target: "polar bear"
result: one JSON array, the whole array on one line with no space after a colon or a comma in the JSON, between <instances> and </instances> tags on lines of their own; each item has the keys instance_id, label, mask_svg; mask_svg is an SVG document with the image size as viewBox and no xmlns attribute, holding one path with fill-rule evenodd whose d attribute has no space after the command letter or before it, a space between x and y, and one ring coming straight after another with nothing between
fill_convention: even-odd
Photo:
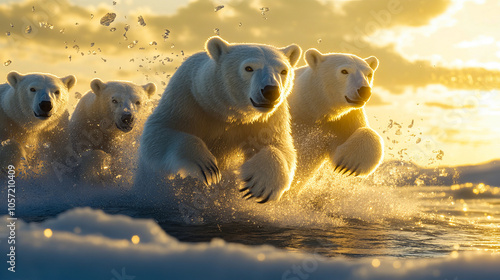
<instances>
[{"instance_id":1,"label":"polar bear","mask_svg":"<svg viewBox=\"0 0 500 280\"><path fill-rule=\"evenodd\" d=\"M201 180L205 185L217 184L221 179L221 172L230 168L230 161L241 156L243 162L239 167L239 178L244 181L242 191L247 191L244 197L261 199L260 203L279 199L290 186L296 166L296 156L290 132L290 117L286 98L292 89L294 76L293 68L301 55L301 48L295 44L282 48L258 44L231 44L217 36L208 39L205 46L206 52L197 53L185 60L172 77L158 105L147 121L141 138L139 172L136 183L146 179L146 171L159 172L162 177L172 178L176 174L184 178L188 176ZM258 138L258 134L267 136Z\"/></svg>"},{"instance_id":2,"label":"polar bear","mask_svg":"<svg viewBox=\"0 0 500 280\"><path fill-rule=\"evenodd\" d=\"M156 91L156 85L152 83L140 85L124 81L110 81L105 83L99 79L95 79L90 82L91 91L84 95L77 105L69 123L69 133L73 151L77 154L76 167L76 176L88 182L106 182L125 172L124 167L133 160L138 144L135 140L141 133L144 122L151 111L148 100Z\"/></svg>"},{"instance_id":3,"label":"polar bear","mask_svg":"<svg viewBox=\"0 0 500 280\"><path fill-rule=\"evenodd\" d=\"M294 88L288 99L292 118L292 133L298 156L298 164L295 182L304 181L317 170L320 165L327 159L332 163L336 171L349 176L368 175L376 169L382 160L383 156L383 141L377 132L370 128L363 108L370 98L374 75L379 63L378 59L373 56L363 59L351 54L334 53L322 54L317 49L309 49L305 54L306 66L296 69L296 78Z\"/></svg>"},{"instance_id":4,"label":"polar bear","mask_svg":"<svg viewBox=\"0 0 500 280\"><path fill-rule=\"evenodd\" d=\"M19 173L25 174L29 173L30 177L51 172L50 163L62 156L60 149L67 143L67 126L69 118L67 107L69 92L76 83L76 78L72 75L62 78L50 74L32 73L24 75L14 71L7 75L7 83L0 85L0 166L3 170L9 165L13 165Z\"/></svg>"}]
</instances>

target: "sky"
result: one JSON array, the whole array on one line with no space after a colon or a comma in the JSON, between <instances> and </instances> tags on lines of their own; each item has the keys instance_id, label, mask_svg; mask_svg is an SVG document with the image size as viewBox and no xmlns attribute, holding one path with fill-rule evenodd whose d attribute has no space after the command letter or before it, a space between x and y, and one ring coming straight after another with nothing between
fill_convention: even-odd
<instances>
[{"instance_id":1,"label":"sky","mask_svg":"<svg viewBox=\"0 0 500 280\"><path fill-rule=\"evenodd\" d=\"M496 13L500 7L499 0L424 0L416 1L382 0L359 1L355 0L220 0L175 1L95 0L34 0L18 1L0 0L0 77L5 77L10 71L29 72L47 72L62 76L74 74L78 77L77 91L82 94L89 90L89 82L96 77L106 80L128 80L141 84L154 81L159 88L157 98L162 93L172 74L187 56L202 50L206 38L217 34L230 42L256 42L282 47L296 42L304 49L316 48L322 52L348 52L363 57L374 55L381 61L375 76L373 95L366 109L372 127L382 135L385 141L385 158L413 161L424 166L450 166L476 164L500 158L500 34L498 30L500 19ZM100 20L109 12L117 14L116 19L108 26L101 25ZM71 107L76 106L78 93L71 98ZM138 16L143 18L144 24L139 23Z\"/></svg>"}]
</instances>

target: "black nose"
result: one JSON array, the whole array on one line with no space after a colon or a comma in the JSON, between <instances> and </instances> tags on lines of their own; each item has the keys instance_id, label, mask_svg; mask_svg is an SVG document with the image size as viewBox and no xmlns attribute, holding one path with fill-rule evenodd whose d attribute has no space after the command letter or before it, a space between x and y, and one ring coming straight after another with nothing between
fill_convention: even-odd
<instances>
[{"instance_id":1,"label":"black nose","mask_svg":"<svg viewBox=\"0 0 500 280\"><path fill-rule=\"evenodd\" d=\"M370 98L371 94L371 89L372 88L363 86L359 89L358 90L358 94L362 100L368 100Z\"/></svg>"},{"instance_id":2,"label":"black nose","mask_svg":"<svg viewBox=\"0 0 500 280\"><path fill-rule=\"evenodd\" d=\"M265 89L261 89L261 92L264 97L268 100L272 102L277 101L280 95L279 88L278 86L268 86L270 85L266 86L263 88Z\"/></svg>"},{"instance_id":3,"label":"black nose","mask_svg":"<svg viewBox=\"0 0 500 280\"><path fill-rule=\"evenodd\" d=\"M134 119L132 114L130 113L126 113L122 115L121 120L123 123L129 125L133 123Z\"/></svg>"},{"instance_id":4,"label":"black nose","mask_svg":"<svg viewBox=\"0 0 500 280\"><path fill-rule=\"evenodd\" d=\"M51 101L42 101L39 103L39 107L43 112L47 113L51 111L53 107Z\"/></svg>"}]
</instances>

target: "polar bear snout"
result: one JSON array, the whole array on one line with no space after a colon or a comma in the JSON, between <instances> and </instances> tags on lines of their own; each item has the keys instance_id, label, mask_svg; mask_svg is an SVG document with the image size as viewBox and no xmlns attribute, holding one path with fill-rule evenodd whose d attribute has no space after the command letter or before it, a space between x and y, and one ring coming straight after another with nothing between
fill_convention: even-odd
<instances>
[{"instance_id":1,"label":"polar bear snout","mask_svg":"<svg viewBox=\"0 0 500 280\"><path fill-rule=\"evenodd\" d=\"M360 98L365 102L367 102L371 96L371 89L370 87L362 86L363 87L359 88L357 92Z\"/></svg>"},{"instance_id":2,"label":"polar bear snout","mask_svg":"<svg viewBox=\"0 0 500 280\"><path fill-rule=\"evenodd\" d=\"M129 112L126 112L122 114L120 118L120 121L116 124L117 128L124 132L128 132L132 130L133 129L134 121L135 120L133 114Z\"/></svg>"},{"instance_id":3,"label":"polar bear snout","mask_svg":"<svg viewBox=\"0 0 500 280\"><path fill-rule=\"evenodd\" d=\"M280 91L278 86L272 86L268 85L263 88L265 89L261 89L261 92L264 98L271 102L275 102L279 99L280 95Z\"/></svg>"},{"instance_id":4,"label":"polar bear snout","mask_svg":"<svg viewBox=\"0 0 500 280\"><path fill-rule=\"evenodd\" d=\"M360 97L351 99L347 96L345 96L346 101L353 107L358 108L360 108L364 106L371 96L371 89L370 87L362 86L357 91L357 97Z\"/></svg>"},{"instance_id":5,"label":"polar bear snout","mask_svg":"<svg viewBox=\"0 0 500 280\"><path fill-rule=\"evenodd\" d=\"M50 101L41 101L38 105L34 112L35 117L36 117L43 120L48 118L51 116L51 112L53 108L52 102Z\"/></svg>"},{"instance_id":6,"label":"polar bear snout","mask_svg":"<svg viewBox=\"0 0 500 280\"><path fill-rule=\"evenodd\" d=\"M49 113L52 109L53 108L52 103L51 101L42 101L39 103L39 107L41 111L45 113Z\"/></svg>"}]
</instances>

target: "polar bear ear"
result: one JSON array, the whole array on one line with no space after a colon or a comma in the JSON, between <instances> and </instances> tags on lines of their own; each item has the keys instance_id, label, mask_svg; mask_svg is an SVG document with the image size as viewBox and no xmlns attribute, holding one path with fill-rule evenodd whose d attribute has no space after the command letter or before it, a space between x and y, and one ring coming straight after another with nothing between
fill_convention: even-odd
<instances>
[{"instance_id":1,"label":"polar bear ear","mask_svg":"<svg viewBox=\"0 0 500 280\"><path fill-rule=\"evenodd\" d=\"M316 49L312 48L308 50L307 50L305 54L305 59L308 65L312 68L316 68L320 63L324 61L324 56Z\"/></svg>"},{"instance_id":2,"label":"polar bear ear","mask_svg":"<svg viewBox=\"0 0 500 280\"><path fill-rule=\"evenodd\" d=\"M302 50L298 45L294 44L293 44L281 49L280 49L288 58L291 66L294 67L296 65L300 58L302 53Z\"/></svg>"},{"instance_id":3,"label":"polar bear ear","mask_svg":"<svg viewBox=\"0 0 500 280\"><path fill-rule=\"evenodd\" d=\"M76 77L74 75L70 75L63 78L61 78L61 80L68 90L68 91L75 86L75 85L77 81Z\"/></svg>"},{"instance_id":4,"label":"polar bear ear","mask_svg":"<svg viewBox=\"0 0 500 280\"><path fill-rule=\"evenodd\" d=\"M15 88L18 83L25 77L19 73L15 71L11 71L7 76L7 80L10 85L14 88Z\"/></svg>"},{"instance_id":5,"label":"polar bear ear","mask_svg":"<svg viewBox=\"0 0 500 280\"><path fill-rule=\"evenodd\" d=\"M214 61L218 62L221 56L229 51L229 43L221 38L217 36L216 36L209 38L206 43L205 48L208 54Z\"/></svg>"},{"instance_id":6,"label":"polar bear ear","mask_svg":"<svg viewBox=\"0 0 500 280\"><path fill-rule=\"evenodd\" d=\"M95 95L99 95L106 87L106 84L101 80L97 78L92 80L90 85L92 90Z\"/></svg>"},{"instance_id":7,"label":"polar bear ear","mask_svg":"<svg viewBox=\"0 0 500 280\"><path fill-rule=\"evenodd\" d=\"M371 56L369 57L364 59L373 70L374 71L378 68L379 62L379 61L375 56Z\"/></svg>"},{"instance_id":8,"label":"polar bear ear","mask_svg":"<svg viewBox=\"0 0 500 280\"><path fill-rule=\"evenodd\" d=\"M149 97L150 97L156 92L156 88L157 89L155 84L153 83L149 83L143 86L143 87L146 92L148 96Z\"/></svg>"}]
</instances>

